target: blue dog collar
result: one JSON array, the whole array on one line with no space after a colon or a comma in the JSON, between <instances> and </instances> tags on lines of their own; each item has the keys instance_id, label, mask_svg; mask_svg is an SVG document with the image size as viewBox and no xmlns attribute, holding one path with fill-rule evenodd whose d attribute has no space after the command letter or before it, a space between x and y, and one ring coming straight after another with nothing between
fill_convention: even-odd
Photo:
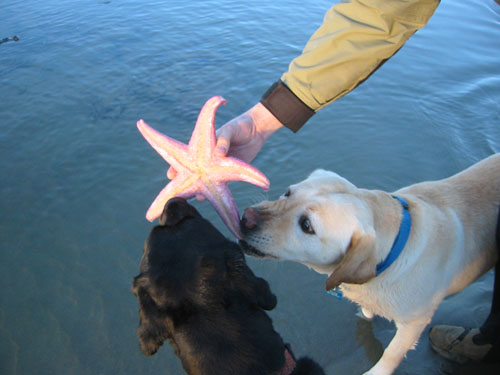
<instances>
[{"instance_id":1,"label":"blue dog collar","mask_svg":"<svg viewBox=\"0 0 500 375\"><path fill-rule=\"evenodd\" d=\"M400 225L399 232L388 255L387 255L386 259L379 263L376 267L376 275L378 275L390 266L398 257L402 251L406 244L410 234L411 228L411 216L409 212L409 206L407 202L403 199L397 196L391 196L400 202L402 206L403 217Z\"/></svg>"},{"instance_id":2,"label":"blue dog collar","mask_svg":"<svg viewBox=\"0 0 500 375\"><path fill-rule=\"evenodd\" d=\"M340 300L343 298L343 294L339 287L335 287L335 288L329 290L325 292L326 294L334 297Z\"/></svg>"},{"instance_id":3,"label":"blue dog collar","mask_svg":"<svg viewBox=\"0 0 500 375\"><path fill-rule=\"evenodd\" d=\"M387 257L383 261L376 265L376 275L378 275L390 266L398 257L401 253L406 244L410 234L411 228L411 216L409 212L409 206L407 202L402 198L397 196L392 196L393 198L398 200L401 203L403 216L400 226L399 231L395 239L392 247ZM338 287L326 291L327 294L335 297L340 300L343 296L343 294Z\"/></svg>"}]
</instances>

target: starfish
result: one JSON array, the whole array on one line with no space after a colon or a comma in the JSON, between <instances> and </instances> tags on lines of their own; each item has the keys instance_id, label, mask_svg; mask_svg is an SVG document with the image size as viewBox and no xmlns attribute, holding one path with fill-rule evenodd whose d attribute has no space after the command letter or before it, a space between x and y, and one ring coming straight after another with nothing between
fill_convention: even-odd
<instances>
[{"instance_id":1,"label":"starfish","mask_svg":"<svg viewBox=\"0 0 500 375\"><path fill-rule=\"evenodd\" d=\"M222 97L214 96L205 103L199 115L188 146L161 133L148 126L142 119L137 122L138 129L150 145L176 170L177 174L158 195L149 208L146 214L146 219L153 221L161 215L165 204L172 197L192 198L198 195L202 195L213 205L225 224L236 238L241 239L238 210L227 184L230 181L242 181L254 184L265 190L269 190L269 180L258 170L252 166L236 158L215 155L216 139L214 122L216 109L222 104L226 103Z\"/></svg>"}]
</instances>

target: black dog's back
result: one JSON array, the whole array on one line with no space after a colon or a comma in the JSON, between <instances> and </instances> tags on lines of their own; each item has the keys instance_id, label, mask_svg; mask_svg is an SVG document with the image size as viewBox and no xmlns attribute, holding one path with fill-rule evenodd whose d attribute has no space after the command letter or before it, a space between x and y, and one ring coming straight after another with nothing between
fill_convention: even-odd
<instances>
[{"instance_id":1,"label":"black dog's back","mask_svg":"<svg viewBox=\"0 0 500 375\"><path fill-rule=\"evenodd\" d=\"M271 320L265 312L276 307L276 297L272 294L266 281L255 276L246 263L243 253L237 244L228 240L190 205L185 200L177 198L169 201L160 220L160 225L153 228L146 242L139 275L134 279L133 290L139 301L140 324L137 332L143 354L153 355L168 338L188 375L219 374L258 375L279 374L285 363L285 346L280 336L274 329ZM319 366L309 359L297 361L295 374L323 374Z\"/></svg>"}]
</instances>

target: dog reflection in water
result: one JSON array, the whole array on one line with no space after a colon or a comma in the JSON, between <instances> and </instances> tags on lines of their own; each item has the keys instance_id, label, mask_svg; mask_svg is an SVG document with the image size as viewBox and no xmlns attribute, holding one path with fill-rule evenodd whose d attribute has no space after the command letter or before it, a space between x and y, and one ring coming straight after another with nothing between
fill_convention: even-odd
<instances>
[{"instance_id":1,"label":"dog reflection in water","mask_svg":"<svg viewBox=\"0 0 500 375\"><path fill-rule=\"evenodd\" d=\"M142 352L149 356L154 354L166 339L170 342L188 375L222 374L254 375L267 374L319 375L324 373L318 364L306 357L296 361L290 349L275 330L265 310L271 310L276 306L277 300L264 279L256 277L246 263L241 249L237 244L228 240L210 223L201 216L196 209L181 198L173 198L166 204L158 226L153 228L146 242L140 266L140 274L134 278L132 289L138 300L140 322L138 330L138 337Z\"/></svg>"}]
</instances>

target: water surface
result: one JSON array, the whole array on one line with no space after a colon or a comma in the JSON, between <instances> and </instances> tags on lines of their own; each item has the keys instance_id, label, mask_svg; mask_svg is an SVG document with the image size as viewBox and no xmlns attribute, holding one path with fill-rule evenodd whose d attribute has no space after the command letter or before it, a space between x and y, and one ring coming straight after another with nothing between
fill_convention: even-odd
<instances>
[{"instance_id":1,"label":"water surface","mask_svg":"<svg viewBox=\"0 0 500 375\"><path fill-rule=\"evenodd\" d=\"M0 374L182 374L181 366L167 344L151 359L141 355L136 338L137 303L130 291L131 278L137 274L143 243L152 225L144 219L145 210L165 183L166 164L144 141L134 126L139 117L176 139L187 142L202 104L212 95L223 95L228 103L217 112L218 126L251 107L272 82L278 79L321 21L331 2L277 1L137 1L3 0L0 13L0 38L17 35L21 40L0 45L0 256ZM319 112L297 135L283 129L270 139L254 163L273 183L269 194L243 182L230 185L240 209L266 198L273 199L318 167L334 170L361 187L393 190L411 183L446 177L500 150L500 7L493 0L477 1L443 1L426 28L418 32L398 53L358 89ZM360 374L372 366L396 331L392 323L377 317L371 324L358 320L355 305L323 294L324 277L297 264L249 259L250 266L269 281L280 302L271 314L276 328L299 356L309 354L325 367L328 374ZM444 301L432 322L478 326L489 312L493 278L491 273L461 293ZM446 374L455 369L430 350L426 331L415 351L410 352L396 374ZM231 236L208 202L195 204L220 230Z\"/></svg>"}]
</instances>

